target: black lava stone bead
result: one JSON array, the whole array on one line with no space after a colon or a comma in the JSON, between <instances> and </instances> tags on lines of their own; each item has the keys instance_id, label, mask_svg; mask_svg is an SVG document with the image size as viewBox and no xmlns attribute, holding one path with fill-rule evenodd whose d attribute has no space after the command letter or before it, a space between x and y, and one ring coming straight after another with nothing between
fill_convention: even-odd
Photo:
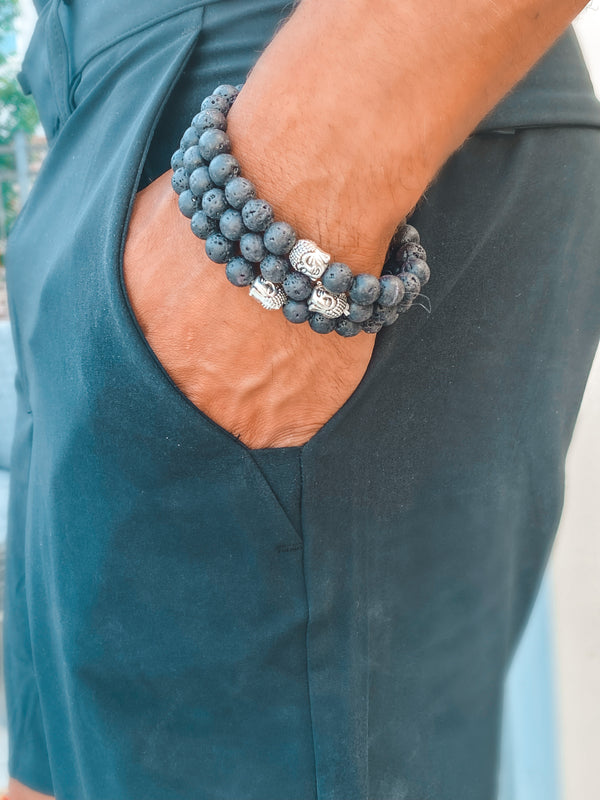
<instances>
[{"instance_id":1,"label":"black lava stone bead","mask_svg":"<svg viewBox=\"0 0 600 800\"><path fill-rule=\"evenodd\" d=\"M356 303L367 305L376 301L380 294L381 289L379 279L374 275L367 273L361 273L355 276L349 292L350 298Z\"/></svg>"},{"instance_id":2,"label":"black lava stone bead","mask_svg":"<svg viewBox=\"0 0 600 800\"><path fill-rule=\"evenodd\" d=\"M202 197L203 194L213 188L215 187L210 177L207 166L200 166L189 175L189 187L196 197Z\"/></svg>"},{"instance_id":3,"label":"black lava stone bead","mask_svg":"<svg viewBox=\"0 0 600 800\"><path fill-rule=\"evenodd\" d=\"M206 239L213 233L218 232L218 221L207 216L205 212L200 209L194 213L191 219L191 231L199 238Z\"/></svg>"},{"instance_id":4,"label":"black lava stone bead","mask_svg":"<svg viewBox=\"0 0 600 800\"><path fill-rule=\"evenodd\" d=\"M379 280L381 291L378 301L379 305L384 306L391 306L395 305L401 301L404 295L405 289L404 285L400 278L394 275L382 275Z\"/></svg>"},{"instance_id":5,"label":"black lava stone bead","mask_svg":"<svg viewBox=\"0 0 600 800\"><path fill-rule=\"evenodd\" d=\"M421 286L425 285L428 281L430 277L430 269L426 261L411 254L404 264L404 270L415 275L419 280Z\"/></svg>"},{"instance_id":6,"label":"black lava stone bead","mask_svg":"<svg viewBox=\"0 0 600 800\"><path fill-rule=\"evenodd\" d=\"M409 224L405 224L396 231L392 239L393 245L397 248L406 243L420 243L420 236L416 228Z\"/></svg>"},{"instance_id":7,"label":"black lava stone bead","mask_svg":"<svg viewBox=\"0 0 600 800\"><path fill-rule=\"evenodd\" d=\"M374 321L379 322L383 325L390 324L396 320L398 316L397 307L393 306L383 306L376 304L373 311L372 318Z\"/></svg>"},{"instance_id":8,"label":"black lava stone bead","mask_svg":"<svg viewBox=\"0 0 600 800\"><path fill-rule=\"evenodd\" d=\"M362 330L367 333L371 333L374 334L380 331L383 326L381 322L376 321L371 318L362 323Z\"/></svg>"},{"instance_id":9,"label":"black lava stone bead","mask_svg":"<svg viewBox=\"0 0 600 800\"><path fill-rule=\"evenodd\" d=\"M402 272L399 276L404 284L405 290L404 300L414 300L420 291L421 285L419 279L413 274L409 272Z\"/></svg>"},{"instance_id":10,"label":"black lava stone bead","mask_svg":"<svg viewBox=\"0 0 600 800\"><path fill-rule=\"evenodd\" d=\"M306 301L302 302L292 300L288 300L282 308L284 316L291 322L299 324L305 322L309 317L309 311Z\"/></svg>"},{"instance_id":11,"label":"black lava stone bead","mask_svg":"<svg viewBox=\"0 0 600 800\"><path fill-rule=\"evenodd\" d=\"M241 254L248 260L252 262L261 262L267 254L262 235L255 232L249 232L242 235L239 243Z\"/></svg>"},{"instance_id":12,"label":"black lava stone bead","mask_svg":"<svg viewBox=\"0 0 600 800\"><path fill-rule=\"evenodd\" d=\"M395 323L399 317L399 313L397 309L396 309L394 314L393 315L389 315L383 323L383 326L389 326Z\"/></svg>"},{"instance_id":13,"label":"black lava stone bead","mask_svg":"<svg viewBox=\"0 0 600 800\"><path fill-rule=\"evenodd\" d=\"M179 194L189 188L189 180L188 175L185 169L182 167L176 170L172 176L171 181L172 187L177 194Z\"/></svg>"},{"instance_id":14,"label":"black lava stone bead","mask_svg":"<svg viewBox=\"0 0 600 800\"><path fill-rule=\"evenodd\" d=\"M261 232L265 230L273 221L274 215L273 209L269 203L263 200L254 198L247 201L242 209L242 215L245 225L250 231Z\"/></svg>"},{"instance_id":15,"label":"black lava stone bead","mask_svg":"<svg viewBox=\"0 0 600 800\"><path fill-rule=\"evenodd\" d=\"M227 126L227 120L225 114L215 108L209 108L196 114L192 120L192 125L199 135L210 128L216 128L222 130L226 130Z\"/></svg>"},{"instance_id":16,"label":"black lava stone bead","mask_svg":"<svg viewBox=\"0 0 600 800\"><path fill-rule=\"evenodd\" d=\"M184 156L184 167L189 174L198 168L204 165L204 160L198 145L193 145L186 150Z\"/></svg>"},{"instance_id":17,"label":"black lava stone bead","mask_svg":"<svg viewBox=\"0 0 600 800\"><path fill-rule=\"evenodd\" d=\"M180 148L173 153L170 163L171 168L175 171L183 167L183 162L184 150Z\"/></svg>"},{"instance_id":18,"label":"black lava stone bead","mask_svg":"<svg viewBox=\"0 0 600 800\"><path fill-rule=\"evenodd\" d=\"M208 166L209 174L215 185L223 187L228 180L239 175L240 171L240 167L239 163L235 157L229 153L220 153L213 158Z\"/></svg>"},{"instance_id":19,"label":"black lava stone bead","mask_svg":"<svg viewBox=\"0 0 600 800\"><path fill-rule=\"evenodd\" d=\"M205 243L206 254L211 260L217 263L225 263L234 256L235 250L235 244L228 239L219 232L216 232L209 235Z\"/></svg>"},{"instance_id":20,"label":"black lava stone bead","mask_svg":"<svg viewBox=\"0 0 600 800\"><path fill-rule=\"evenodd\" d=\"M284 291L290 299L298 301L305 300L311 295L313 288L312 282L308 276L302 273L295 271L291 271L286 276L282 283Z\"/></svg>"},{"instance_id":21,"label":"black lava stone bead","mask_svg":"<svg viewBox=\"0 0 600 800\"><path fill-rule=\"evenodd\" d=\"M253 265L243 257L238 256L228 261L225 272L227 279L233 284L237 286L246 286L251 284L255 277Z\"/></svg>"},{"instance_id":22,"label":"black lava stone bead","mask_svg":"<svg viewBox=\"0 0 600 800\"><path fill-rule=\"evenodd\" d=\"M194 127L191 126L186 129L180 141L180 148L185 151L190 147L198 144L199 138L198 133Z\"/></svg>"},{"instance_id":23,"label":"black lava stone bead","mask_svg":"<svg viewBox=\"0 0 600 800\"><path fill-rule=\"evenodd\" d=\"M274 255L279 256L289 253L296 242L297 238L294 229L286 222L280 220L269 225L264 232L264 240L267 250Z\"/></svg>"},{"instance_id":24,"label":"black lava stone bead","mask_svg":"<svg viewBox=\"0 0 600 800\"><path fill-rule=\"evenodd\" d=\"M334 293L340 293L347 292L351 287L354 276L350 267L342 262L335 262L330 264L322 275L321 280L326 289Z\"/></svg>"},{"instance_id":25,"label":"black lava stone bead","mask_svg":"<svg viewBox=\"0 0 600 800\"><path fill-rule=\"evenodd\" d=\"M179 208L182 214L191 219L193 215L198 209L198 198L193 195L191 191L188 189L179 194L178 200Z\"/></svg>"},{"instance_id":26,"label":"black lava stone bead","mask_svg":"<svg viewBox=\"0 0 600 800\"><path fill-rule=\"evenodd\" d=\"M219 227L222 234L232 241L238 241L247 230L243 222L242 217L240 212L229 207L223 212L219 220Z\"/></svg>"},{"instance_id":27,"label":"black lava stone bead","mask_svg":"<svg viewBox=\"0 0 600 800\"><path fill-rule=\"evenodd\" d=\"M236 209L241 210L246 203L251 199L256 198L256 190L253 184L246 178L239 176L233 178L226 183L224 188L226 197L229 204Z\"/></svg>"},{"instance_id":28,"label":"black lava stone bead","mask_svg":"<svg viewBox=\"0 0 600 800\"><path fill-rule=\"evenodd\" d=\"M424 260L426 260L426 251L419 243L408 243L401 246L398 250L395 256L395 260L401 265L411 256L415 256Z\"/></svg>"},{"instance_id":29,"label":"black lava stone bead","mask_svg":"<svg viewBox=\"0 0 600 800\"><path fill-rule=\"evenodd\" d=\"M367 305L362 305L352 302L349 305L349 312L348 317L351 321L359 323L364 321L371 317L374 308L373 304Z\"/></svg>"},{"instance_id":30,"label":"black lava stone bead","mask_svg":"<svg viewBox=\"0 0 600 800\"><path fill-rule=\"evenodd\" d=\"M260 264L260 270L262 275L265 279L275 283L282 283L289 270L289 262L285 259L269 253L262 260Z\"/></svg>"},{"instance_id":31,"label":"black lava stone bead","mask_svg":"<svg viewBox=\"0 0 600 800\"><path fill-rule=\"evenodd\" d=\"M228 102L230 108L239 93L238 88L230 84L221 84L211 93L214 95L218 95L224 97Z\"/></svg>"},{"instance_id":32,"label":"black lava stone bead","mask_svg":"<svg viewBox=\"0 0 600 800\"><path fill-rule=\"evenodd\" d=\"M344 337L351 337L357 335L362 329L361 323L356 323L350 320L346 317L340 317L336 319L335 330L338 334Z\"/></svg>"},{"instance_id":33,"label":"black lava stone bead","mask_svg":"<svg viewBox=\"0 0 600 800\"><path fill-rule=\"evenodd\" d=\"M336 326L336 320L331 318L326 317L318 312L313 312L309 318L309 324L312 330L321 334L326 334L332 332Z\"/></svg>"},{"instance_id":34,"label":"black lava stone bead","mask_svg":"<svg viewBox=\"0 0 600 800\"><path fill-rule=\"evenodd\" d=\"M226 97L219 95L212 94L204 99L201 104L200 109L201 111L214 108L225 114L228 112L230 106Z\"/></svg>"},{"instance_id":35,"label":"black lava stone bead","mask_svg":"<svg viewBox=\"0 0 600 800\"><path fill-rule=\"evenodd\" d=\"M231 149L231 143L228 134L224 131L212 128L205 131L200 137L198 143L202 157L208 164L218 153L229 153Z\"/></svg>"},{"instance_id":36,"label":"black lava stone bead","mask_svg":"<svg viewBox=\"0 0 600 800\"><path fill-rule=\"evenodd\" d=\"M201 202L201 207L210 218L219 219L224 212L229 207L226 200L225 195L223 190L219 188L213 188L203 194Z\"/></svg>"}]
</instances>

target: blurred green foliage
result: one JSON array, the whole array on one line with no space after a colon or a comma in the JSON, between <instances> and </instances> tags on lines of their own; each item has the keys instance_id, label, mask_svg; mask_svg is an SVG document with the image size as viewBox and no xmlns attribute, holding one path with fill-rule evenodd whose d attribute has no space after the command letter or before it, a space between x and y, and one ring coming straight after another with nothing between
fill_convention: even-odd
<instances>
[{"instance_id":1,"label":"blurred green foliage","mask_svg":"<svg viewBox=\"0 0 600 800\"><path fill-rule=\"evenodd\" d=\"M14 26L14 20L18 12L18 0L0 0L0 31L4 32L4 33L13 31Z\"/></svg>"},{"instance_id":2,"label":"blurred green foliage","mask_svg":"<svg viewBox=\"0 0 600 800\"><path fill-rule=\"evenodd\" d=\"M32 134L39 122L38 114L33 98L23 95L16 77L16 65L5 48L0 50L0 146L10 146L15 132L20 129L27 135ZM6 228L9 230L17 213L17 196L14 181L3 180L0 200L4 207ZM0 0L0 39L4 39L6 35L14 32L14 23L19 11L18 0ZM0 171L4 172L15 168L13 152L0 152Z\"/></svg>"},{"instance_id":3,"label":"blurred green foliage","mask_svg":"<svg viewBox=\"0 0 600 800\"><path fill-rule=\"evenodd\" d=\"M38 123L39 119L36 107L31 97L23 95L15 76L3 74L0 67L0 143L6 143L10 141L15 130L20 129L29 134L33 133Z\"/></svg>"}]
</instances>

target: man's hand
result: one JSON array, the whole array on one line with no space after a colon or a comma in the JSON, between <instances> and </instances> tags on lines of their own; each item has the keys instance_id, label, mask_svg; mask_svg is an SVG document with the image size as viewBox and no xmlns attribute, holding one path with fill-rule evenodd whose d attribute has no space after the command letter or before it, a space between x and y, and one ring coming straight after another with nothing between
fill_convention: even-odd
<instances>
[{"instance_id":1,"label":"man's hand","mask_svg":"<svg viewBox=\"0 0 600 800\"><path fill-rule=\"evenodd\" d=\"M123 265L126 288L134 311L148 342L171 377L191 401L221 426L239 437L250 448L280 447L305 444L347 400L362 378L371 357L375 336L362 333L346 340L335 333L318 335L307 324L295 325L286 320L281 311L267 311L248 294L248 288L235 287L226 280L224 266L208 260L203 243L190 232L189 221L180 212L167 172L137 194L127 238Z\"/></svg>"}]
</instances>

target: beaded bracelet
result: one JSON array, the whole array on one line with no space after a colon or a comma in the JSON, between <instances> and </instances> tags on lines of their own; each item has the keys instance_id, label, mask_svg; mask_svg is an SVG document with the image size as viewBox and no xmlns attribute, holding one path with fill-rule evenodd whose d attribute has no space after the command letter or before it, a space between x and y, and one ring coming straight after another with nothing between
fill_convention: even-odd
<instances>
[{"instance_id":1,"label":"beaded bracelet","mask_svg":"<svg viewBox=\"0 0 600 800\"><path fill-rule=\"evenodd\" d=\"M226 277L235 286L250 286L249 293L267 309L281 309L289 321L298 324L307 321L314 332L326 334L333 331L346 338L361 332L374 333L394 323L411 306L431 274L417 230L403 219L390 242L381 277L367 273L353 274L348 264L336 262L313 241L299 238L287 222L275 221L271 204L257 197L255 186L242 176L239 162L231 153L231 142L227 132L227 115L243 85L222 84L204 99L171 159L173 189L179 196L179 209L191 222L191 231L205 242L206 255L214 262L226 264Z\"/></svg>"}]
</instances>

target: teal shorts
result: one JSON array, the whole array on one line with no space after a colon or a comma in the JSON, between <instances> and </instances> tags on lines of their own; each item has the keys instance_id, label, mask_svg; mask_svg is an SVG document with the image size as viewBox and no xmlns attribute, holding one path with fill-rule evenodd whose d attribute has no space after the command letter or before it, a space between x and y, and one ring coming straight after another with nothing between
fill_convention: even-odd
<instances>
[{"instance_id":1,"label":"teal shorts","mask_svg":"<svg viewBox=\"0 0 600 800\"><path fill-rule=\"evenodd\" d=\"M218 83L241 83L291 5L271 0L45 2L20 79L36 100L51 146L33 190L11 233L6 259L11 318L18 362L18 413L12 459L6 574L4 634L11 777L58 800L488 800L496 794L503 680L535 596L561 515L565 456L600 333L600 110L571 29L479 126L436 176L411 219L421 233L433 274L427 288L432 313L418 307L378 334L367 374L342 408L303 446L252 450L214 422L179 390L146 341L123 289L122 254L135 192L169 168L169 158L198 104Z\"/></svg>"}]
</instances>

